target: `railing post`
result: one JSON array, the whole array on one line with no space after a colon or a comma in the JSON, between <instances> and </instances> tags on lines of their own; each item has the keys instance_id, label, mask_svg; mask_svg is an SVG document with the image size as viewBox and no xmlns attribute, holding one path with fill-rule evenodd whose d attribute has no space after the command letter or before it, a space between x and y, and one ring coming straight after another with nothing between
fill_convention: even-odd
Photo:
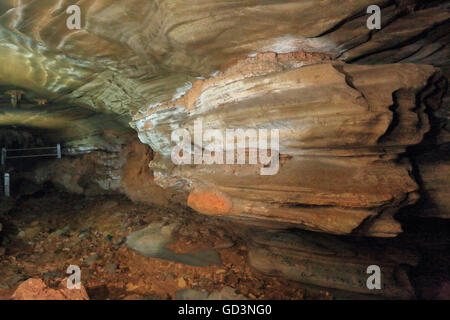
<instances>
[{"instance_id":1,"label":"railing post","mask_svg":"<svg viewBox=\"0 0 450 320\"><path fill-rule=\"evenodd\" d=\"M1 151L1 166L5 166L6 160L6 148L3 147Z\"/></svg>"},{"instance_id":2,"label":"railing post","mask_svg":"<svg viewBox=\"0 0 450 320\"><path fill-rule=\"evenodd\" d=\"M4 176L4 194L6 197L10 197L10 177L9 173L5 173Z\"/></svg>"},{"instance_id":3,"label":"railing post","mask_svg":"<svg viewBox=\"0 0 450 320\"><path fill-rule=\"evenodd\" d=\"M57 144L57 158L60 159L61 159L61 148L60 144Z\"/></svg>"}]
</instances>

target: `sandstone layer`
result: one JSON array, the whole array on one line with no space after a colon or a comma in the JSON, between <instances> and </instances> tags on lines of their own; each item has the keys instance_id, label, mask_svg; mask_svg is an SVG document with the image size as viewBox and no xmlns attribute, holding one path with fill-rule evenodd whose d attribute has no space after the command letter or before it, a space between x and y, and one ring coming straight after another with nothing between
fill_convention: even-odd
<instances>
[{"instance_id":1,"label":"sandstone layer","mask_svg":"<svg viewBox=\"0 0 450 320\"><path fill-rule=\"evenodd\" d=\"M364 66L330 63L326 57L306 54L290 55L263 54L240 62L212 78L194 83L193 88L178 100L148 109L145 114L135 116L132 125L139 133L140 139L160 155L150 163L157 181L162 187L189 192L188 205L201 213L231 216L246 220L259 220L274 226L295 226L310 230L338 234L359 233L374 236L394 236L401 231L400 225L391 217L400 207L416 202L418 186L411 175L412 168L407 160L400 157L407 147L420 143L424 135L430 128L424 100L432 92L433 82L428 82L438 70L430 66L407 64ZM194 133L194 121L202 120L203 129L217 129L223 132L229 128L256 129L279 129L279 172L274 175L260 175L260 165L174 165L170 159L174 144L171 140L171 133L180 127ZM224 144L223 153L228 150Z\"/></svg>"}]
</instances>

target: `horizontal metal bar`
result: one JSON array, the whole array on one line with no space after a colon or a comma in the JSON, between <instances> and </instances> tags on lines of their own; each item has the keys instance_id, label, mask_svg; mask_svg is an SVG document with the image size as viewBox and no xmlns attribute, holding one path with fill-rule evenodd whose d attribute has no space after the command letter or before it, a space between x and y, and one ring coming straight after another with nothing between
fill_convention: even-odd
<instances>
[{"instance_id":1,"label":"horizontal metal bar","mask_svg":"<svg viewBox=\"0 0 450 320\"><path fill-rule=\"evenodd\" d=\"M14 151L18 151L35 150L44 150L53 149L57 149L57 147L42 147L38 148L33 148L17 149L4 149L8 152Z\"/></svg>"},{"instance_id":2,"label":"horizontal metal bar","mask_svg":"<svg viewBox=\"0 0 450 320\"><path fill-rule=\"evenodd\" d=\"M38 157L51 156L55 156L55 157L59 155L57 154L44 154L42 155L33 155L21 156L17 156L11 157L7 156L6 159L14 159L25 158Z\"/></svg>"}]
</instances>

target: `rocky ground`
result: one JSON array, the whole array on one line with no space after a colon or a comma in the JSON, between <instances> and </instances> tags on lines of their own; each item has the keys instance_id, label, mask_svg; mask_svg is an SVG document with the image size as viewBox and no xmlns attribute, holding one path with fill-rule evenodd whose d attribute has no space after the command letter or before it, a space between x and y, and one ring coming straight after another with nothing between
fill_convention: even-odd
<instances>
[{"instance_id":1,"label":"rocky ground","mask_svg":"<svg viewBox=\"0 0 450 320\"><path fill-rule=\"evenodd\" d=\"M18 206L2 217L3 228L0 255L0 299L10 299L17 287L29 278L42 279L49 288L57 288L67 275L66 271L69 265L80 265L82 274L81 279L90 299L239 299L331 299L330 293L324 290L310 290L297 283L280 278L263 275L250 267L247 262L247 247L237 234L236 226L213 217L206 217L184 210L176 211L135 204L123 197L117 196L88 198L52 191L35 195L21 200ZM131 248L133 244L126 240L132 232L160 225L161 245L166 248L162 256L154 258L144 252L139 253ZM150 233L137 241L142 245L148 238ZM169 233L163 231L170 229Z\"/></svg>"}]
</instances>

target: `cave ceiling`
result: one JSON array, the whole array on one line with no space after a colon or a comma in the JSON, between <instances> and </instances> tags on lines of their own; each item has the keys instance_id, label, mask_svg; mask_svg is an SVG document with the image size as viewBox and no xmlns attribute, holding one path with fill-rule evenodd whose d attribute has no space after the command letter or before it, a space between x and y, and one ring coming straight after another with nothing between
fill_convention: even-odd
<instances>
[{"instance_id":1,"label":"cave ceiling","mask_svg":"<svg viewBox=\"0 0 450 320\"><path fill-rule=\"evenodd\" d=\"M382 64L402 62L430 64L440 68L447 75L449 68L449 1L437 1L323 0L319 1L303 0L244 0L240 1L220 0L153 0L84 0L80 1L52 0L1 0L0 5L0 125L48 129L52 140L62 139L75 145L97 144L105 133L112 130L118 136L130 135L132 131L128 124L136 114L146 112L148 108L177 98L189 89L194 81L205 78L237 61L262 52L286 53L303 51L328 54L331 59L360 64ZM366 8L375 3L382 8L382 30L369 30L366 26ZM67 17L66 8L76 3L81 9L82 29L70 31L66 25ZM20 94L20 107L14 107L10 97L15 94ZM100 137L94 141L87 137Z\"/></svg>"}]
</instances>

